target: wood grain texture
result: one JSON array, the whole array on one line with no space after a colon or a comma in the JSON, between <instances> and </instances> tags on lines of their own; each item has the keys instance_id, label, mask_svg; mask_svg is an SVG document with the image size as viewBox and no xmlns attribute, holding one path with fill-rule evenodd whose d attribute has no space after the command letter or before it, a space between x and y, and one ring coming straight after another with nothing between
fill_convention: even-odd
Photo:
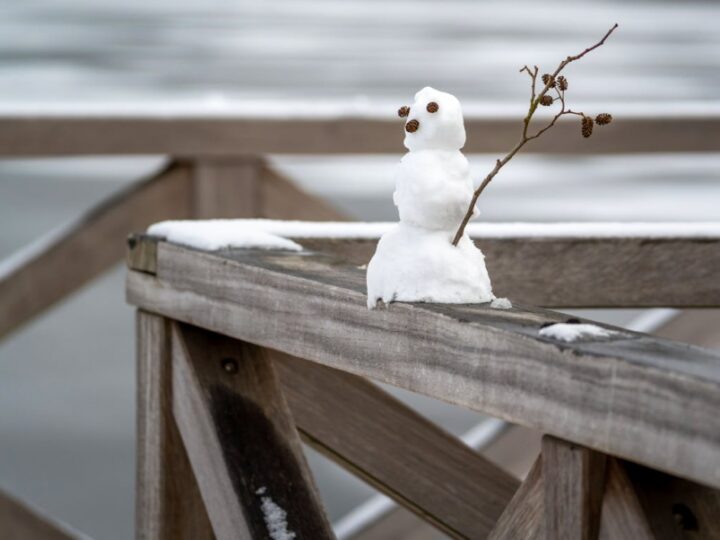
<instances>
[{"instance_id":1,"label":"wood grain texture","mask_svg":"<svg viewBox=\"0 0 720 540\"><path fill-rule=\"evenodd\" d=\"M129 231L143 230L152 223L161 219L190 217L189 169L182 165L175 165L154 177L120 192L78 219L51 243L5 275L0 276L0 337L4 336L120 261L124 253L124 241Z\"/></svg>"},{"instance_id":2,"label":"wood grain texture","mask_svg":"<svg viewBox=\"0 0 720 540\"><path fill-rule=\"evenodd\" d=\"M285 512L285 524L279 524L279 530L295 534L297 538L330 539L333 535L323 511L304 457L299 437L278 384L271 362L260 348L185 325L173 324L173 411L216 535L220 539L242 538L265 539L274 531L270 514L273 508Z\"/></svg>"},{"instance_id":3,"label":"wood grain texture","mask_svg":"<svg viewBox=\"0 0 720 540\"><path fill-rule=\"evenodd\" d=\"M235 218L246 218L259 217L261 210L260 188L262 159L254 157L240 157L235 159L227 158L221 158L196 160L193 164L193 216L200 219Z\"/></svg>"},{"instance_id":4,"label":"wood grain texture","mask_svg":"<svg viewBox=\"0 0 720 540\"><path fill-rule=\"evenodd\" d=\"M608 340L582 340L567 344L538 337L543 323L565 321L561 314L516 305L512 310L496 310L483 305L394 304L387 308L367 311L363 271L328 257L304 253L294 254L250 251L213 254L198 252L161 242L158 246L158 279L132 271L128 277L128 299L132 303L208 329L483 412L607 453L616 455L710 485L720 486L720 365L720 354L631 332L618 331Z\"/></svg>"},{"instance_id":5,"label":"wood grain texture","mask_svg":"<svg viewBox=\"0 0 720 540\"><path fill-rule=\"evenodd\" d=\"M465 445L373 384L359 377L279 353L273 353L273 358L295 422L304 439L313 447L452 537L485 539L520 483Z\"/></svg>"},{"instance_id":6,"label":"wood grain texture","mask_svg":"<svg viewBox=\"0 0 720 540\"><path fill-rule=\"evenodd\" d=\"M277 153L306 154L361 153L404 153L402 142L402 123L396 118L359 118L352 116L332 118L281 118L277 116L214 118L171 116L119 116L95 114L88 116L68 114L44 117L11 115L0 116L0 156L11 156L121 154L163 154L179 156L230 156ZM531 143L527 150L537 153L591 154L647 152L720 151L720 117L701 118L687 117L667 118L660 116L648 118L619 117L590 143L577 136L577 125L571 121L562 121L547 135ZM518 117L494 118L466 117L467 142L464 152L507 152L519 139Z\"/></svg>"},{"instance_id":7,"label":"wood grain texture","mask_svg":"<svg viewBox=\"0 0 720 540\"><path fill-rule=\"evenodd\" d=\"M4 540L77 540L86 539L87 537L70 529L66 526L58 523L40 513L35 509L8 494L0 491L0 537Z\"/></svg>"},{"instance_id":8,"label":"wood grain texture","mask_svg":"<svg viewBox=\"0 0 720 540\"><path fill-rule=\"evenodd\" d=\"M161 317L140 311L136 317L137 329L137 444L136 515L136 536L138 540L213 540L214 535L181 439L172 416L171 389L171 359L169 321Z\"/></svg>"},{"instance_id":9,"label":"wood grain texture","mask_svg":"<svg viewBox=\"0 0 720 540\"><path fill-rule=\"evenodd\" d=\"M483 251L496 295L532 305L559 307L720 307L720 240L677 238L563 238L506 238L502 239L474 238L475 242ZM377 240L350 239L344 240L294 238L305 248L338 256L358 265L367 264L375 250Z\"/></svg>"},{"instance_id":10,"label":"wood grain texture","mask_svg":"<svg viewBox=\"0 0 720 540\"><path fill-rule=\"evenodd\" d=\"M544 502L542 458L540 457L536 461L525 479L506 508L487 540L508 540L512 539L541 540L545 538L544 531Z\"/></svg>"},{"instance_id":11,"label":"wood grain texture","mask_svg":"<svg viewBox=\"0 0 720 540\"><path fill-rule=\"evenodd\" d=\"M517 425L511 425L481 449L475 449L485 458L516 478L523 478L528 474L540 452L541 435L534 431ZM441 540L447 537L420 519L402 506L396 506L375 520L368 520L351 534L343 537L346 540Z\"/></svg>"},{"instance_id":12,"label":"wood grain texture","mask_svg":"<svg viewBox=\"0 0 720 540\"><path fill-rule=\"evenodd\" d=\"M654 536L650 528L634 487L629 479L622 463L614 458L608 458L605 494L602 505L599 539L604 540L654 540Z\"/></svg>"},{"instance_id":13,"label":"wood grain texture","mask_svg":"<svg viewBox=\"0 0 720 540\"><path fill-rule=\"evenodd\" d=\"M713 489L629 462L623 462L623 467L632 483L655 539L660 540L686 540L690 539L707 540L716 540L720 538L720 491Z\"/></svg>"},{"instance_id":14,"label":"wood grain texture","mask_svg":"<svg viewBox=\"0 0 720 540\"><path fill-rule=\"evenodd\" d=\"M542 476L543 480L545 537L560 540L596 540L598 536L602 501L604 496L606 456L583 447L546 435L542 442Z\"/></svg>"},{"instance_id":15,"label":"wood grain texture","mask_svg":"<svg viewBox=\"0 0 720 540\"><path fill-rule=\"evenodd\" d=\"M127 240L126 265L134 270L143 272L154 275L157 269L157 238L149 236L145 234L131 234Z\"/></svg>"}]
</instances>

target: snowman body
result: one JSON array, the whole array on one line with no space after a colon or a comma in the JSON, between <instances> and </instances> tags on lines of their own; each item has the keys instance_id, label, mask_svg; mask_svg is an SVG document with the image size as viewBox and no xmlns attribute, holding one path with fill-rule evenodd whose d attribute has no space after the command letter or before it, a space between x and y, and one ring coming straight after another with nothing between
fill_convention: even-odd
<instances>
[{"instance_id":1,"label":"snowman body","mask_svg":"<svg viewBox=\"0 0 720 540\"><path fill-rule=\"evenodd\" d=\"M482 253L467 235L463 236L457 246L452 245L452 239L472 200L473 188L467 160L461 152L465 142L464 124L459 101L452 95L427 87L417 93L407 115L405 145L409 151L400 161L395 174L396 189L393 196L401 221L381 238L367 271L368 307L374 307L379 299L387 303L394 301L459 303L490 302L494 297Z\"/></svg>"}]
</instances>

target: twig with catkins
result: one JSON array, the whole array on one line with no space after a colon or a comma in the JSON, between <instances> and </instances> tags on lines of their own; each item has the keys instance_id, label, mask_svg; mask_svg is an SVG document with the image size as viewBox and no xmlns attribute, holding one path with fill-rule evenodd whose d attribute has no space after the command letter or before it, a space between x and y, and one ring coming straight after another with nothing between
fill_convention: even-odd
<instances>
[{"instance_id":1,"label":"twig with catkins","mask_svg":"<svg viewBox=\"0 0 720 540\"><path fill-rule=\"evenodd\" d=\"M453 245L457 245L464 233L465 228L472 217L476 203L480 195L505 164L526 144L530 141L536 139L553 127L561 116L572 115L579 116L582 137L589 138L593 132L594 125L603 126L609 124L612 120L612 116L607 113L598 114L594 119L583 112L574 111L566 107L566 101L565 94L568 89L569 84L567 80L561 73L568 64L580 59L593 50L601 46L619 25L615 23L597 43L574 56L569 56L559 64L553 73L545 73L540 78L544 87L537 93L537 87L539 70L538 66L529 67L525 65L519 72L527 72L531 79L531 96L528 112L523 121L523 127L521 139L505 157L497 160L495 166L475 191L467 212L453 239ZM544 127L531 134L530 128L533 116L539 106L548 107L560 103L560 109Z\"/></svg>"}]
</instances>

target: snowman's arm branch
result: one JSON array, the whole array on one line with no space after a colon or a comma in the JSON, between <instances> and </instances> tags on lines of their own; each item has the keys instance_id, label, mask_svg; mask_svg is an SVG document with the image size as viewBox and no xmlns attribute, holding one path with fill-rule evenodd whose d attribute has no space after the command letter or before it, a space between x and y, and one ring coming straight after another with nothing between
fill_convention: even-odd
<instances>
[{"instance_id":1,"label":"snowman's arm branch","mask_svg":"<svg viewBox=\"0 0 720 540\"><path fill-rule=\"evenodd\" d=\"M568 64L580 59L603 44L619 25L615 23L598 42L576 55L569 56L563 60L548 78L540 92L536 92L537 77L539 72L538 66L533 66L532 70L526 65L519 72L527 72L531 79L531 99L527 115L523 118L523 129L521 139L505 157L497 160L494 167L475 191L467 211L454 236L453 245L457 245L464 233L466 227L473 215L475 206L480 195L507 162L514 157L521 148L530 141L539 137L554 126L560 117L567 115L576 115L584 117L583 113L573 111L566 108L564 90L558 90L556 86L556 78ZM528 134L532 118L542 99L551 88L555 88L558 95L555 99L561 101L561 109L551 120L547 125L534 134Z\"/></svg>"}]
</instances>

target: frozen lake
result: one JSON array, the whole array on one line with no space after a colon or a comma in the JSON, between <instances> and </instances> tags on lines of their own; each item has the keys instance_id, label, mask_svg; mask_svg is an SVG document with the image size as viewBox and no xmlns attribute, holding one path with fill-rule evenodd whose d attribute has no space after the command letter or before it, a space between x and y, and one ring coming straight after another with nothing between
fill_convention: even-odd
<instances>
[{"instance_id":1,"label":"frozen lake","mask_svg":"<svg viewBox=\"0 0 720 540\"><path fill-rule=\"evenodd\" d=\"M616 20L622 26L609 44L569 70L574 108L622 102L666 111L685 106L718 105L717 90L720 80L720 4L682 2L508 2L491 4L466 1L442 2L216 1L25 0L0 4L0 104L177 103L226 104L240 100L279 99L344 102L383 100L405 104L416 89L428 84L456 93L464 102L503 107L524 102L528 83L516 70L527 62L551 68L559 59L590 44ZM124 304L123 271L119 268L0 344L0 485L19 494L97 538L131 538L134 473L134 351L132 310ZM495 221L618 220L654 221L717 220L720 216L720 156L684 154L586 158L524 155L511 163L481 199L482 218ZM7 255L154 168L163 160L159 158L0 161L0 258ZM275 165L313 192L326 196L359 220L391 220L396 217L390 198L392 169L399 156L308 158L273 156ZM333 467L322 467L318 479L334 519L368 496L369 490L358 483L348 484L344 473ZM416 398L423 411L456 433L477 422L477 416ZM469 156L476 176L487 170L495 156ZM620 324L629 314L605 314Z\"/></svg>"}]
</instances>

